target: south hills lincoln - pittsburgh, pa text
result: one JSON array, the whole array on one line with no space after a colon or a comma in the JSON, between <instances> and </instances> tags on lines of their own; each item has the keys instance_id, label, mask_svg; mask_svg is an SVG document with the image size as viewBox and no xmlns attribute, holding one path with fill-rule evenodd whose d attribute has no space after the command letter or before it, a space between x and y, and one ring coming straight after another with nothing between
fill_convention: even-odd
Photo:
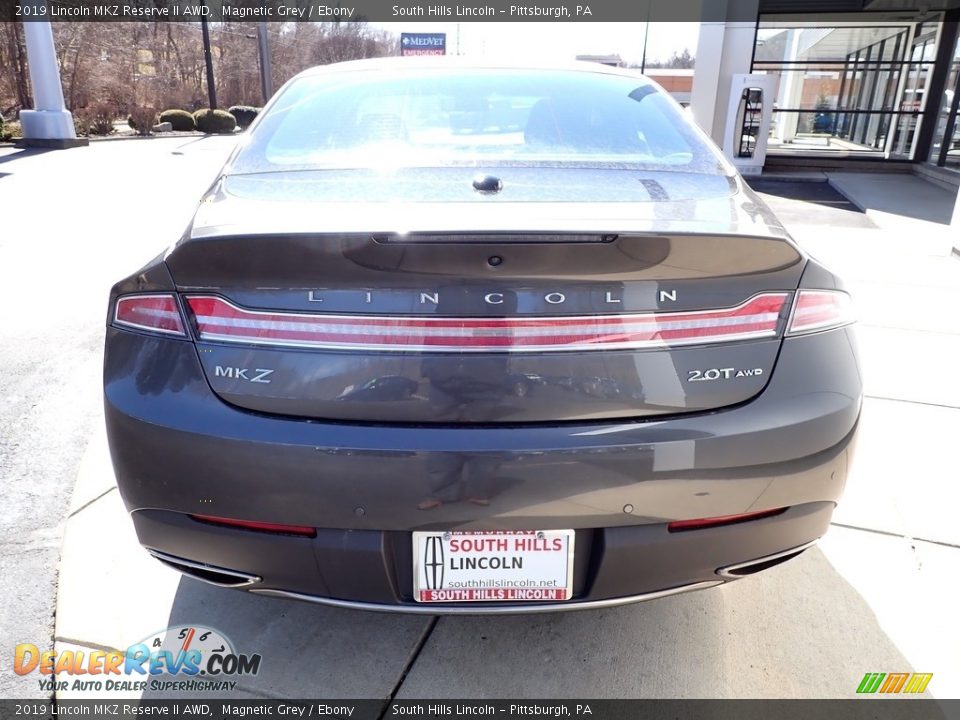
<instances>
[{"instance_id":1,"label":"south hills lincoln - pittsburgh, pa text","mask_svg":"<svg viewBox=\"0 0 960 720\"><path fill-rule=\"evenodd\" d=\"M489 5L414 5L408 6L392 5L392 17L472 17L551 18L591 17L592 13L589 5L561 6L543 6L511 5L506 8L499 8Z\"/></svg>"}]
</instances>

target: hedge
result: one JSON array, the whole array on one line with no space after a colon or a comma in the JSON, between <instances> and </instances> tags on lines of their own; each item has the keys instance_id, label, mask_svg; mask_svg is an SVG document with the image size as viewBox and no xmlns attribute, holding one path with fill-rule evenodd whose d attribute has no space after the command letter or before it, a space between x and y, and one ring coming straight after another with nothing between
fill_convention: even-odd
<instances>
[{"instance_id":1,"label":"hedge","mask_svg":"<svg viewBox=\"0 0 960 720\"><path fill-rule=\"evenodd\" d=\"M260 112L261 108L251 106L237 105L229 108L228 112L236 118L237 124L241 129L247 128L254 120Z\"/></svg>"},{"instance_id":2,"label":"hedge","mask_svg":"<svg viewBox=\"0 0 960 720\"><path fill-rule=\"evenodd\" d=\"M213 134L217 133L228 134L233 132L237 125L236 118L228 112L221 110L212 110L205 108L194 113L194 119L198 130L207 134Z\"/></svg>"},{"instance_id":3,"label":"hedge","mask_svg":"<svg viewBox=\"0 0 960 720\"><path fill-rule=\"evenodd\" d=\"M10 141L22 137L22 129L19 121L15 120L6 121L5 123L0 120L0 141Z\"/></svg>"},{"instance_id":4,"label":"hedge","mask_svg":"<svg viewBox=\"0 0 960 720\"><path fill-rule=\"evenodd\" d=\"M179 109L169 109L162 112L159 116L158 123L170 122L173 131L194 131L197 129L194 117L190 112Z\"/></svg>"},{"instance_id":5,"label":"hedge","mask_svg":"<svg viewBox=\"0 0 960 720\"><path fill-rule=\"evenodd\" d=\"M145 107L135 107L128 117L128 125L136 131L138 135L145 136L150 134L155 123L156 116L156 112L153 108Z\"/></svg>"}]
</instances>

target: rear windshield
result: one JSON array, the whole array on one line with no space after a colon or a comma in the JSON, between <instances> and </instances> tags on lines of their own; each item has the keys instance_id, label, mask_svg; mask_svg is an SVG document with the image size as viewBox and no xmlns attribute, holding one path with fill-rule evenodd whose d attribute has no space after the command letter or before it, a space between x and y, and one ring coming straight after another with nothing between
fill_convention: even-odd
<instances>
[{"instance_id":1,"label":"rear windshield","mask_svg":"<svg viewBox=\"0 0 960 720\"><path fill-rule=\"evenodd\" d=\"M608 165L712 173L723 171L718 157L676 103L653 85L640 78L590 72L492 69L417 69L381 70L348 71L304 77L292 82L260 120L231 167L233 173L322 168L423 167L492 164L604 166Z\"/></svg>"}]
</instances>

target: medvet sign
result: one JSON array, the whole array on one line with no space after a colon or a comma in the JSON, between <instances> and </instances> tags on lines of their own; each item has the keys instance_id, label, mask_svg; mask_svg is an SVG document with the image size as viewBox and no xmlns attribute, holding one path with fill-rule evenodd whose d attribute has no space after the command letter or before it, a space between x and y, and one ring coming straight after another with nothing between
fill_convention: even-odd
<instances>
[{"instance_id":1,"label":"medvet sign","mask_svg":"<svg viewBox=\"0 0 960 720\"><path fill-rule=\"evenodd\" d=\"M401 33L401 56L434 55L446 55L446 33Z\"/></svg>"}]
</instances>

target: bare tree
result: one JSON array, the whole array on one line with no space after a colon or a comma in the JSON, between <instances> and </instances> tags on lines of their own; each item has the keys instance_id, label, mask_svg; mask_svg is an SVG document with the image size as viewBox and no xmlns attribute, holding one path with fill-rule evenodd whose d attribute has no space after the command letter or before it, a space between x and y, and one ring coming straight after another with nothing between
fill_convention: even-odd
<instances>
[{"instance_id":1,"label":"bare tree","mask_svg":"<svg viewBox=\"0 0 960 720\"><path fill-rule=\"evenodd\" d=\"M668 60L664 60L646 61L645 68L676 69L692 69L695 65L695 59L687 47L680 52L674 51Z\"/></svg>"},{"instance_id":2,"label":"bare tree","mask_svg":"<svg viewBox=\"0 0 960 720\"><path fill-rule=\"evenodd\" d=\"M109 105L122 115L140 107L197 109L205 105L204 62L199 23L55 23L53 27L66 103L75 112ZM373 29L364 21L345 23L271 23L269 27L273 80L275 88L306 67L346 60L399 54L398 38L394 34ZM236 104L261 104L257 40L249 22L211 23L211 37L217 87L224 107ZM0 21L0 108L6 116L32 105L22 30L18 23Z\"/></svg>"},{"instance_id":3,"label":"bare tree","mask_svg":"<svg viewBox=\"0 0 960 720\"><path fill-rule=\"evenodd\" d=\"M0 68L9 69L0 74L0 111L7 115L20 108L33 106L26 60L26 51L22 28L19 23L9 22L0 22Z\"/></svg>"}]
</instances>

